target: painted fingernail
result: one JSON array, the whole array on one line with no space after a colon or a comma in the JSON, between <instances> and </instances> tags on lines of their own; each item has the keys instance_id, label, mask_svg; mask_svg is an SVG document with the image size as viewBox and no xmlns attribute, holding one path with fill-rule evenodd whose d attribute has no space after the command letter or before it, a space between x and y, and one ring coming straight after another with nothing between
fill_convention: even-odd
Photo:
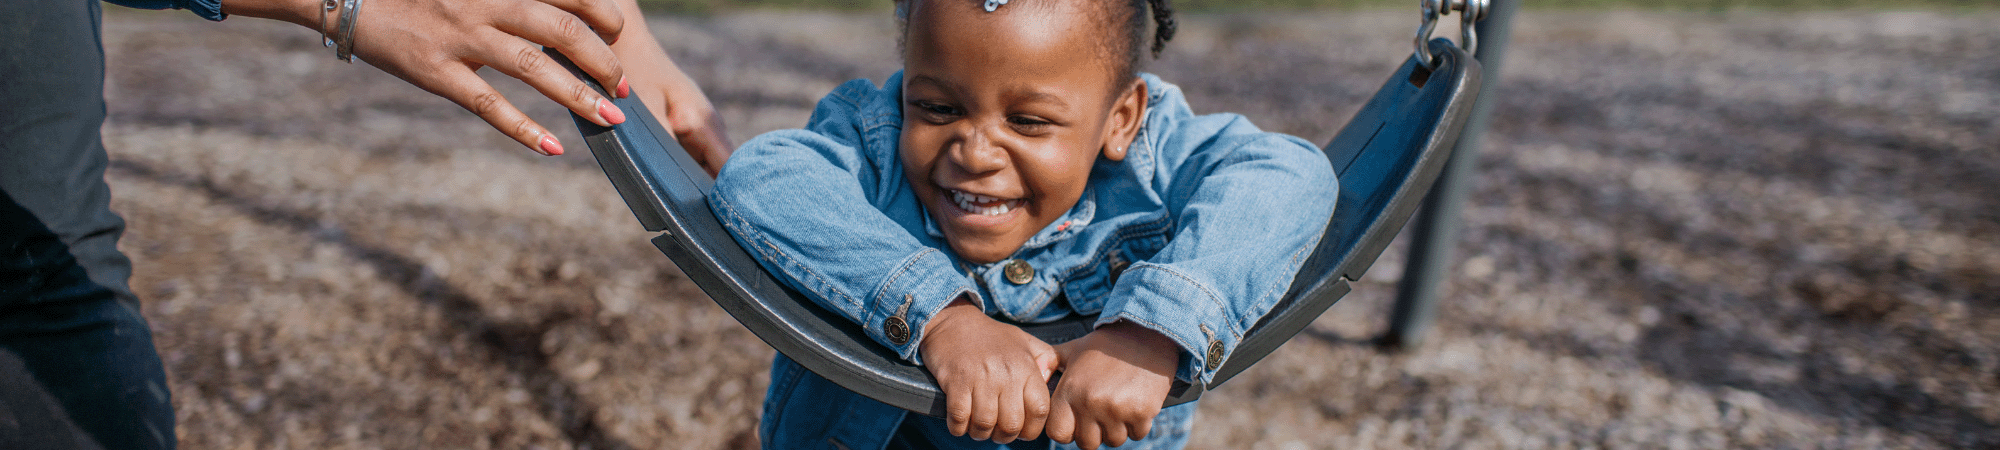
<instances>
[{"instance_id":1,"label":"painted fingernail","mask_svg":"<svg viewBox=\"0 0 2000 450\"><path fill-rule=\"evenodd\" d=\"M630 92L629 85L624 77L621 78L616 88L616 94L618 98L625 98L629 96Z\"/></svg>"},{"instance_id":2,"label":"painted fingernail","mask_svg":"<svg viewBox=\"0 0 2000 450\"><path fill-rule=\"evenodd\" d=\"M546 155L552 156L564 154L564 149L557 139L550 135L544 134L539 141L539 150Z\"/></svg>"},{"instance_id":3,"label":"painted fingernail","mask_svg":"<svg viewBox=\"0 0 2000 450\"><path fill-rule=\"evenodd\" d=\"M625 116L621 109L612 104L609 100L601 99L598 105L598 113L605 122L612 125L620 124L626 120Z\"/></svg>"}]
</instances>

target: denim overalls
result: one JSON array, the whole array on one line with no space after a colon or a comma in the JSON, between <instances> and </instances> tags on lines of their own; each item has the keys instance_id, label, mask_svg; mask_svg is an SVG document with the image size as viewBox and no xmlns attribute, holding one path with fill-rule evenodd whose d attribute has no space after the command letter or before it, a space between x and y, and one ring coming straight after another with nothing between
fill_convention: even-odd
<instances>
[{"instance_id":1,"label":"denim overalls","mask_svg":"<svg viewBox=\"0 0 2000 450\"><path fill-rule=\"evenodd\" d=\"M1046 322L1074 314L1098 315L1097 325L1124 320L1161 332L1179 346L1178 380L1208 382L1242 337L1282 296L1328 223L1338 189L1333 170L1319 148L1299 138L1261 131L1237 114L1193 115L1178 87L1144 73L1150 100L1140 132L1123 161L1098 160L1078 205L1027 241L1011 258L991 264L972 265L956 257L906 182L898 156L902 117L899 72L879 88L866 80L851 80L821 100L805 129L770 132L743 144L722 169L709 204L736 240L782 282L863 326L871 338L916 364L926 321L952 299L968 294L989 315L1023 323ZM940 420L912 414L848 392L779 356L774 364L761 433L766 448L883 449L907 414L916 428L943 428ZM1179 448L1186 440L1193 404L1163 410L1148 438L1122 448Z\"/></svg>"}]
</instances>

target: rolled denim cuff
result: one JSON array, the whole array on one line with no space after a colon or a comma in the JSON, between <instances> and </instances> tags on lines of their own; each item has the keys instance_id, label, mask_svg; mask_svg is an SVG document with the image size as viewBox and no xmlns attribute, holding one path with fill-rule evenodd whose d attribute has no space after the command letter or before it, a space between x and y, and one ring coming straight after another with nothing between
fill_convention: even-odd
<instances>
[{"instance_id":1,"label":"rolled denim cuff","mask_svg":"<svg viewBox=\"0 0 2000 450\"><path fill-rule=\"evenodd\" d=\"M173 0L175 8L188 10L203 18L213 21L223 21L227 16L222 10L222 4L221 0Z\"/></svg>"},{"instance_id":2,"label":"rolled denim cuff","mask_svg":"<svg viewBox=\"0 0 2000 450\"><path fill-rule=\"evenodd\" d=\"M1242 327L1231 316L1227 301L1213 290L1194 278L1163 265L1139 263L1127 270L1109 298L1095 326L1102 326L1122 319L1163 334L1180 346L1180 363L1175 378L1191 383L1208 381L1241 339Z\"/></svg>"},{"instance_id":3,"label":"rolled denim cuff","mask_svg":"<svg viewBox=\"0 0 2000 450\"><path fill-rule=\"evenodd\" d=\"M864 329L872 338L895 351L902 358L915 364L922 364L918 351L923 338L925 326L932 317L953 300L964 294L983 309L983 302L966 275L957 271L948 257L934 248L924 248L904 261L895 272L889 275L867 302L870 307L863 322Z\"/></svg>"}]
</instances>

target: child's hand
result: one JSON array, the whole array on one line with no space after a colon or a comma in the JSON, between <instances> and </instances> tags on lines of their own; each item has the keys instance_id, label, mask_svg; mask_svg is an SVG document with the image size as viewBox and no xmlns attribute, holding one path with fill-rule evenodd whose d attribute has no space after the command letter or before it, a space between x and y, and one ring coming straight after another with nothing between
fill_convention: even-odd
<instances>
[{"instance_id":1,"label":"child's hand","mask_svg":"<svg viewBox=\"0 0 2000 450\"><path fill-rule=\"evenodd\" d=\"M1035 439L1041 435L1050 408L1047 381L1059 361L1054 348L1016 327L998 322L983 314L978 307L962 298L946 306L928 322L919 350L926 365L946 395L948 428L953 435L1005 444L1017 439Z\"/></svg>"},{"instance_id":2,"label":"child's hand","mask_svg":"<svg viewBox=\"0 0 2000 450\"><path fill-rule=\"evenodd\" d=\"M1051 439L1065 444L1073 442L1083 449L1096 449L1101 443L1120 447L1129 439L1140 439L1149 434L1153 419L1160 411L1172 382L1172 374L1178 363L1177 347L1164 334L1127 322L1116 322L1099 328L1083 337L1055 347L1063 364L1064 375L1052 396L1054 403L1047 425L1047 433Z\"/></svg>"}]
</instances>

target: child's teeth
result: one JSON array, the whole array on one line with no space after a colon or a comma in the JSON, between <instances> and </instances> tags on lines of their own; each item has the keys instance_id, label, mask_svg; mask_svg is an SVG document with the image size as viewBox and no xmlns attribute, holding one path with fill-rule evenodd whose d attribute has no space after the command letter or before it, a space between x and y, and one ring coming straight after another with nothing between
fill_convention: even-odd
<instances>
[{"instance_id":1,"label":"child's teeth","mask_svg":"<svg viewBox=\"0 0 2000 450\"><path fill-rule=\"evenodd\" d=\"M951 190L952 196L955 203L962 209L977 214L990 216L1004 214L1010 211L1014 207L1018 205L1018 201L1010 201L991 206L981 206L976 203L989 203L999 200L998 198Z\"/></svg>"}]
</instances>

